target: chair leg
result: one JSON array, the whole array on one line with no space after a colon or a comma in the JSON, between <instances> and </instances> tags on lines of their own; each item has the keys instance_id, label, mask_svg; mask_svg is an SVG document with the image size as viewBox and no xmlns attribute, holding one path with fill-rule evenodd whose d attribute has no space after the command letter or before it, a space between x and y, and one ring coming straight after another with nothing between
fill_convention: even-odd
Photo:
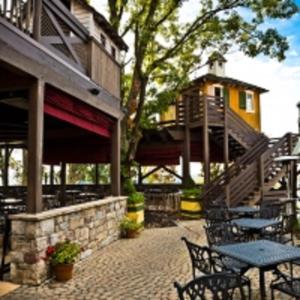
<instances>
[{"instance_id":1,"label":"chair leg","mask_svg":"<svg viewBox=\"0 0 300 300\"><path fill-rule=\"evenodd\" d=\"M271 288L271 300L272 300L276 299L274 297L274 290L275 289Z\"/></svg>"}]
</instances>

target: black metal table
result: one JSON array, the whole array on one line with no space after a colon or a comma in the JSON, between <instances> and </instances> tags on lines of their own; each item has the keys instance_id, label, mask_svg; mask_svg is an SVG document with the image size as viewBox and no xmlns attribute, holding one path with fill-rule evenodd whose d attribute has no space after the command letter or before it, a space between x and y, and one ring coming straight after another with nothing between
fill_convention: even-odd
<instances>
[{"instance_id":1,"label":"black metal table","mask_svg":"<svg viewBox=\"0 0 300 300\"><path fill-rule=\"evenodd\" d=\"M265 299L266 294L265 289L265 280L264 273L267 271L274 270L278 265L283 263L292 261L300 258L300 248L288 245L281 244L274 242L266 240L259 240L245 243L239 243L227 245L219 246L212 246L213 250L223 255L225 255L243 262L247 263L249 266L258 268L259 270L260 289L261 299Z\"/></svg>"},{"instance_id":2,"label":"black metal table","mask_svg":"<svg viewBox=\"0 0 300 300\"><path fill-rule=\"evenodd\" d=\"M238 206L236 207L230 208L227 210L231 213L237 214L237 215L246 217L250 217L260 212L260 208L256 207L246 206Z\"/></svg>"},{"instance_id":3,"label":"black metal table","mask_svg":"<svg viewBox=\"0 0 300 300\"><path fill-rule=\"evenodd\" d=\"M249 233L250 238L254 239L256 235L260 235L262 230L268 227L279 224L281 221L276 219L272 219L252 218L241 218L239 219L233 219L231 222L239 227L243 230L247 231L248 235Z\"/></svg>"}]
</instances>

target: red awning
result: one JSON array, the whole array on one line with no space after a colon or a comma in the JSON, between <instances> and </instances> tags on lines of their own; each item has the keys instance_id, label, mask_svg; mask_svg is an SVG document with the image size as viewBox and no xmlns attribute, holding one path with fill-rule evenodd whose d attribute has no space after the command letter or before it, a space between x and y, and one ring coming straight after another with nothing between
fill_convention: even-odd
<instances>
[{"instance_id":1,"label":"red awning","mask_svg":"<svg viewBox=\"0 0 300 300\"><path fill-rule=\"evenodd\" d=\"M181 148L182 148L180 145L176 144L172 144L170 145L153 145L149 146L143 145L144 146L138 148L137 154L136 157L136 161L146 166L147 165L179 165L180 161L181 152L182 152Z\"/></svg>"},{"instance_id":2,"label":"red awning","mask_svg":"<svg viewBox=\"0 0 300 300\"><path fill-rule=\"evenodd\" d=\"M52 87L48 86L47 85L45 93L44 112L49 115L58 119L79 127L102 136L107 137L111 137L111 131L113 120L106 115L102 112L91 106L71 96Z\"/></svg>"}]
</instances>

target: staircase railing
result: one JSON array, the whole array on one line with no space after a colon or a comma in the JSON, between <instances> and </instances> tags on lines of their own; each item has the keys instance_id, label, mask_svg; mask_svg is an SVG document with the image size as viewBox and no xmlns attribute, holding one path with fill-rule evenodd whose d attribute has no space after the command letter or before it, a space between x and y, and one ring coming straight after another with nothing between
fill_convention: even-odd
<instances>
[{"instance_id":1,"label":"staircase railing","mask_svg":"<svg viewBox=\"0 0 300 300\"><path fill-rule=\"evenodd\" d=\"M255 161L258 157L268 149L268 139L265 135L261 135L258 142L252 147L226 170L221 174L214 180L204 187L204 193L202 199L205 203L215 199L224 200L226 197L224 187L235 177L237 178L240 173L250 164ZM224 196L219 199L221 193Z\"/></svg>"},{"instance_id":2,"label":"staircase railing","mask_svg":"<svg viewBox=\"0 0 300 300\"><path fill-rule=\"evenodd\" d=\"M240 173L229 181L227 186L223 186L222 189L217 188L220 194L215 196L218 201L225 201L228 196L231 206L234 206L256 191L261 192L264 186L265 180L274 172L274 168L281 169L283 168L283 163L274 161L274 158L285 155L290 155L293 148L296 142L295 135L288 133L276 142L272 141L262 155L255 156L251 156L254 160L243 169L242 169ZM245 156L252 151L248 150Z\"/></svg>"}]
</instances>

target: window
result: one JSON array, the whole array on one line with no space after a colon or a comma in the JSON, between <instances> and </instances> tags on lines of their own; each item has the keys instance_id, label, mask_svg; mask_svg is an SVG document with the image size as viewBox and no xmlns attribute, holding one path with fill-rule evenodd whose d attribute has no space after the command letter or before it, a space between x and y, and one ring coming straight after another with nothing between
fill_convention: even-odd
<instances>
[{"instance_id":1,"label":"window","mask_svg":"<svg viewBox=\"0 0 300 300\"><path fill-rule=\"evenodd\" d=\"M245 110L247 111L245 112L254 112L254 95L252 91L240 91L239 94L239 108Z\"/></svg>"},{"instance_id":2,"label":"window","mask_svg":"<svg viewBox=\"0 0 300 300\"><path fill-rule=\"evenodd\" d=\"M111 53L114 59L115 58L116 60L116 48L112 46L111 49Z\"/></svg>"},{"instance_id":3,"label":"window","mask_svg":"<svg viewBox=\"0 0 300 300\"><path fill-rule=\"evenodd\" d=\"M106 37L102 34L100 34L100 39L103 46L106 47Z\"/></svg>"},{"instance_id":4,"label":"window","mask_svg":"<svg viewBox=\"0 0 300 300\"><path fill-rule=\"evenodd\" d=\"M224 103L228 108L230 105L230 98L229 89L220 85L214 85L213 88L213 95L216 97L220 98L224 98Z\"/></svg>"},{"instance_id":5,"label":"window","mask_svg":"<svg viewBox=\"0 0 300 300\"><path fill-rule=\"evenodd\" d=\"M254 112L254 100L253 93L251 92L246 92L246 111L249 112Z\"/></svg>"}]
</instances>

